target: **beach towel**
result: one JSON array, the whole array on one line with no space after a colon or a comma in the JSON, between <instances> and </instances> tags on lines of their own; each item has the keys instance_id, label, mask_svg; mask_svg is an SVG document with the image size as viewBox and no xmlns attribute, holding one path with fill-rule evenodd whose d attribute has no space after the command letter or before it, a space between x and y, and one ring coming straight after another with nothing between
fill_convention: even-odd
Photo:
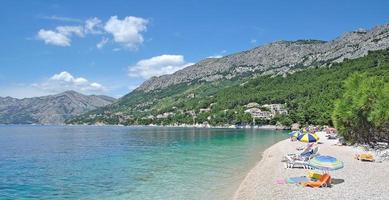
<instances>
[{"instance_id":1,"label":"beach towel","mask_svg":"<svg viewBox=\"0 0 389 200\"><path fill-rule=\"evenodd\" d=\"M277 179L276 182L276 184L281 185L285 184L288 182L284 179Z\"/></svg>"},{"instance_id":2,"label":"beach towel","mask_svg":"<svg viewBox=\"0 0 389 200\"><path fill-rule=\"evenodd\" d=\"M288 178L287 181L289 184L293 184L298 183L310 181L310 179L305 176L300 176L302 177L296 177Z\"/></svg>"}]
</instances>

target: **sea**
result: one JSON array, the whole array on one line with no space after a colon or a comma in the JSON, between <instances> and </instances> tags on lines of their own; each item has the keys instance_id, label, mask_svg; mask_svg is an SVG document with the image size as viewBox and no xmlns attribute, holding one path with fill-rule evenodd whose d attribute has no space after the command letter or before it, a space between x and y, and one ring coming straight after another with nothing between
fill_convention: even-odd
<instances>
[{"instance_id":1,"label":"sea","mask_svg":"<svg viewBox=\"0 0 389 200\"><path fill-rule=\"evenodd\" d=\"M183 128L145 127L97 126L52 126L30 125L0 125L0 199L92 199L169 200L197 200L208 199L217 200L231 199L243 179L261 158L262 151L288 136L286 131L250 129Z\"/></svg>"}]
</instances>

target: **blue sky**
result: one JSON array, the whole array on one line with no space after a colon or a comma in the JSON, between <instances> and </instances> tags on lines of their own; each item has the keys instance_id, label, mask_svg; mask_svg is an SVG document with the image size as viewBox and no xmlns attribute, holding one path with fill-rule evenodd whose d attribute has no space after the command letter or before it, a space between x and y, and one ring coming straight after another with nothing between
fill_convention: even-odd
<instances>
[{"instance_id":1,"label":"blue sky","mask_svg":"<svg viewBox=\"0 0 389 200\"><path fill-rule=\"evenodd\" d=\"M345 1L328 0L319 2L310 0L298 1L261 1L257 0L209 1L180 0L168 1L118 1L29 1L1 0L0 17L0 96L27 97L51 94L71 89L88 94L95 93L119 97L129 92L149 77L173 72L186 66L208 57L226 55L248 49L277 40L316 39L328 40L333 39L343 33L361 28L368 28L389 22L389 1Z\"/></svg>"}]
</instances>

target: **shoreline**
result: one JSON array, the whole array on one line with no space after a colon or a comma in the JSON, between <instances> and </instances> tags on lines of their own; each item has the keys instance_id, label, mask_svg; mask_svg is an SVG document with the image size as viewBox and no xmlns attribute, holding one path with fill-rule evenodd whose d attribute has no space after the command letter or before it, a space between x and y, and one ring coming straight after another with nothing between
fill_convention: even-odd
<instances>
[{"instance_id":1,"label":"shoreline","mask_svg":"<svg viewBox=\"0 0 389 200\"><path fill-rule=\"evenodd\" d=\"M264 151L262 152L261 157L261 158L255 165L247 174L244 179L243 179L239 185L238 189L235 192L233 198L235 200L235 199L239 199L239 192L245 189L245 187L248 187L245 184L249 182L250 177L255 173L256 173L255 169L258 167L262 166L269 156L273 150L273 148L275 148L288 139L286 139L278 142L269 147Z\"/></svg>"},{"instance_id":2,"label":"shoreline","mask_svg":"<svg viewBox=\"0 0 389 200\"><path fill-rule=\"evenodd\" d=\"M334 182L331 188L320 188L316 189L303 187L295 184L276 184L276 180L300 176L306 176L309 171L315 171L301 168L289 169L285 169L284 164L281 160L285 154L297 152L296 147L304 145L302 142L292 142L287 139L274 144L263 152L261 159L257 163L248 173L244 179L240 184L233 197L234 200L273 199L294 199L298 200L305 199L316 199L320 196L325 196L330 199L381 199L385 195L386 187L389 183L389 181L380 177L389 177L389 162L384 162L380 163L376 162L364 162L354 159L355 153L363 153L359 147L349 146L335 146L337 140L328 140L323 132L318 133L320 138L319 151L320 155L330 155L335 157L344 162L344 169L329 172Z\"/></svg>"},{"instance_id":3,"label":"shoreline","mask_svg":"<svg viewBox=\"0 0 389 200\"><path fill-rule=\"evenodd\" d=\"M233 125L227 126L209 126L211 125L206 126L198 124L194 125L137 125L105 124L0 124L2 126L84 126L103 127L107 127L111 126L116 127L148 127L169 128L193 128L214 129L246 129L267 130L291 130L290 127L273 125L251 126L237 126Z\"/></svg>"}]
</instances>

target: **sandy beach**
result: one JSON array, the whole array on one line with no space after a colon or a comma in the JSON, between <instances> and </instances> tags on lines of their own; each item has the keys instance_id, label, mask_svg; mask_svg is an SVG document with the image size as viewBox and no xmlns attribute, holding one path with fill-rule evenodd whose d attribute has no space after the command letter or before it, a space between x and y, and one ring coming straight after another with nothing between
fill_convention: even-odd
<instances>
[{"instance_id":1,"label":"sandy beach","mask_svg":"<svg viewBox=\"0 0 389 200\"><path fill-rule=\"evenodd\" d=\"M278 142L269 148L264 152L261 160L248 174L239 187L235 194L234 199L239 200L270 199L317 199L321 198L330 199L389 199L387 186L389 183L389 162L364 162L354 159L355 153L362 153L359 148L348 146L335 146L338 140L328 140L325 136L324 132L318 132L320 138L319 151L320 155L330 155L335 157L344 162L344 168L331 172L330 173L333 179L332 187L328 188L309 188L300 186L296 184L276 184L277 179L287 178L306 175L311 170L299 168L286 169L283 162L281 162L283 156L289 153L297 152L296 147L303 145L301 142L291 142L289 139Z\"/></svg>"}]
</instances>

